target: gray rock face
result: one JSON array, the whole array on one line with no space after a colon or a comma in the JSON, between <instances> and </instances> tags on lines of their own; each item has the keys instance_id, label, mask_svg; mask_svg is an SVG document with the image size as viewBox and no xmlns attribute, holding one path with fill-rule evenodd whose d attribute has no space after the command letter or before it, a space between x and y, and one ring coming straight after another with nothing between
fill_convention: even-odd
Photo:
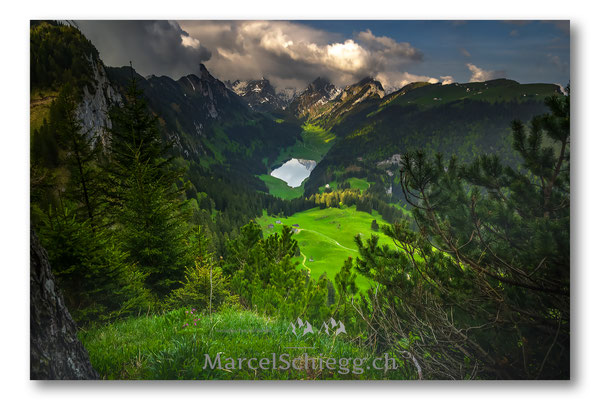
<instances>
[{"instance_id":1,"label":"gray rock face","mask_svg":"<svg viewBox=\"0 0 600 400\"><path fill-rule=\"evenodd\" d=\"M308 171L312 171L316 166L317 165L316 161L312 160L300 159L298 159L298 162L304 166Z\"/></svg>"},{"instance_id":2,"label":"gray rock face","mask_svg":"<svg viewBox=\"0 0 600 400\"><path fill-rule=\"evenodd\" d=\"M77 118L81 121L83 133L92 138L94 143L99 139L105 146L107 142L106 130L111 128L112 126L108 113L111 106L122 101L120 94L112 87L105 70L103 66L91 57L88 61L91 63L95 80L94 87L91 93L86 84L83 89L83 98L76 112Z\"/></svg>"},{"instance_id":3,"label":"gray rock face","mask_svg":"<svg viewBox=\"0 0 600 400\"><path fill-rule=\"evenodd\" d=\"M237 80L233 82L228 81L224 82L227 87L243 99L252 110L267 112L280 109L283 109L290 103L285 101L283 97L278 94L267 78L261 78L263 79L244 81Z\"/></svg>"},{"instance_id":4,"label":"gray rock face","mask_svg":"<svg viewBox=\"0 0 600 400\"><path fill-rule=\"evenodd\" d=\"M46 252L39 242L35 233L31 229L30 242L30 378L34 380L60 380L99 379L99 374L92 368L87 351L78 339L76 326L64 304L64 300L55 283Z\"/></svg>"},{"instance_id":5,"label":"gray rock face","mask_svg":"<svg viewBox=\"0 0 600 400\"><path fill-rule=\"evenodd\" d=\"M402 154L396 153L398 154L394 154L389 158L381 161L376 164L379 167L385 167L393 165L399 165L401 161L402 157Z\"/></svg>"},{"instance_id":6,"label":"gray rock face","mask_svg":"<svg viewBox=\"0 0 600 400\"><path fill-rule=\"evenodd\" d=\"M297 88L289 87L285 87L287 88L282 88L277 90L277 95L282 101L284 105L283 109L286 109L289 105L300 93L300 92Z\"/></svg>"},{"instance_id":7,"label":"gray rock face","mask_svg":"<svg viewBox=\"0 0 600 400\"><path fill-rule=\"evenodd\" d=\"M299 118L309 117L310 118L315 118L320 114L321 108L329 102L335 99L341 92L341 90L330 83L327 79L321 78L316 78L303 92L296 96L290 104L288 108L291 112Z\"/></svg>"}]
</instances>

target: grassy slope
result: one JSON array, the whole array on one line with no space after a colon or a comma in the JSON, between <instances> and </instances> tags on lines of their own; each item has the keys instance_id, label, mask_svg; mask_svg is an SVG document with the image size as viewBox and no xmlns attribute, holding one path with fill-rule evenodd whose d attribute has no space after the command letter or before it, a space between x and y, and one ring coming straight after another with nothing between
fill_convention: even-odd
<instances>
[{"instance_id":1,"label":"grassy slope","mask_svg":"<svg viewBox=\"0 0 600 400\"><path fill-rule=\"evenodd\" d=\"M371 183L365 179L353 177L351 177L346 180L349 182L351 189L358 189L362 191L368 189ZM329 183L330 189L335 190L338 188L338 181L333 181ZM325 191L325 186L319 187L319 192L322 193Z\"/></svg>"},{"instance_id":2,"label":"grassy slope","mask_svg":"<svg viewBox=\"0 0 600 400\"><path fill-rule=\"evenodd\" d=\"M398 104L417 104L423 106L434 106L458 100L465 99L481 100L491 102L509 101L514 100L520 101L529 100L533 98L543 101L545 97L550 96L555 93L556 86L548 84L518 84L509 82L505 83L492 81L488 83L482 82L463 84L435 85L426 85L383 102L379 110L389 105Z\"/></svg>"},{"instance_id":3,"label":"grassy slope","mask_svg":"<svg viewBox=\"0 0 600 400\"><path fill-rule=\"evenodd\" d=\"M42 125L44 119L48 117L50 106L52 102L57 96L59 92L53 91L36 91L35 93L31 93L30 98L30 131L32 132L38 128Z\"/></svg>"},{"instance_id":4,"label":"grassy slope","mask_svg":"<svg viewBox=\"0 0 600 400\"><path fill-rule=\"evenodd\" d=\"M281 151L274 165L279 165L292 158L296 158L312 160L319 162L324 156L333 144L335 137L332 133L316 125L306 123L302 126L303 130L302 135L303 142L296 142L296 144Z\"/></svg>"},{"instance_id":5,"label":"grassy slope","mask_svg":"<svg viewBox=\"0 0 600 400\"><path fill-rule=\"evenodd\" d=\"M361 192L369 188L370 184L367 180L359 178L353 177L347 179L352 189L357 189L361 190Z\"/></svg>"},{"instance_id":6,"label":"grassy slope","mask_svg":"<svg viewBox=\"0 0 600 400\"><path fill-rule=\"evenodd\" d=\"M80 338L89 353L92 364L104 379L321 379L404 379L397 371L375 371L365 366L372 365L374 356L362 349L345 341L343 334L336 338L320 333L297 338L290 330L290 322L272 320L247 311L226 311L215 313L212 317L188 314L183 308L163 315L132 318L97 328L80 331ZM318 368L278 370L270 368L266 370L251 370L245 362L243 369L225 369L225 358L272 358L272 352L278 356L287 352L290 361L307 353L309 357L336 358L365 358L363 374L353 374L351 363L349 373L342 374L337 367L334 371ZM204 369L206 353L213 358L221 351L222 369ZM314 347L309 349L291 349L286 347Z\"/></svg>"},{"instance_id":7,"label":"grassy slope","mask_svg":"<svg viewBox=\"0 0 600 400\"><path fill-rule=\"evenodd\" d=\"M380 226L386 223L376 211L371 214L359 211L353 206L344 209L333 208L321 209L315 208L295 214L287 218L273 217L265 215L257 220L266 235L281 231L283 224L290 226L298 223L300 231L293 237L298 241L302 255L298 259L302 265L311 271L311 276L316 279L325 272L330 279L334 278L341 268L345 259L350 256L355 258L358 254L354 239L355 235L361 233L364 240L372 234L379 234L379 243L394 246L392 241L384 235L371 231L371 223L374 218ZM357 278L357 285L362 289L366 289L371 286L369 280L360 275ZM273 224L275 228L269 229L268 224ZM282 224L276 224L275 220L281 220ZM311 257L314 261L310 262Z\"/></svg>"},{"instance_id":8,"label":"grassy slope","mask_svg":"<svg viewBox=\"0 0 600 400\"><path fill-rule=\"evenodd\" d=\"M312 160L319 162L324 156L333 144L335 136L329 132L318 126L307 123L303 125L302 142L298 141L292 146L281 150L279 155L275 162L271 167L280 165L292 158L296 158ZM303 185L296 188L292 188L287 185L285 181L279 179L266 174L263 174L258 177L265 182L271 195L285 199L292 199L302 196L304 189Z\"/></svg>"},{"instance_id":9,"label":"grassy slope","mask_svg":"<svg viewBox=\"0 0 600 400\"><path fill-rule=\"evenodd\" d=\"M296 198L302 196L304 189L304 183L298 187L294 188L288 186L286 182L282 180L267 174L263 174L258 177L264 181L268 188L270 194L283 199L291 199Z\"/></svg>"}]
</instances>

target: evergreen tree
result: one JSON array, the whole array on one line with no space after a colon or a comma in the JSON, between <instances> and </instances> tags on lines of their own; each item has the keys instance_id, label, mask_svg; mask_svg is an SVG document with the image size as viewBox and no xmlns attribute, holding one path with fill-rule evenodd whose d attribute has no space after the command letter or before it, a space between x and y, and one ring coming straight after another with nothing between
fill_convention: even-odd
<instances>
[{"instance_id":1,"label":"evergreen tree","mask_svg":"<svg viewBox=\"0 0 600 400\"><path fill-rule=\"evenodd\" d=\"M110 155L107 167L108 177L107 187L112 205L113 216L120 235L123 250L128 254L130 262L138 264L140 269L147 274L147 286L158 295L165 295L183 280L186 266L192 264L186 244L188 233L188 223L182 212L183 187L179 186L183 172L171 166L171 159L167 157L168 146L162 143L158 129L156 117L151 115L134 79L131 80L125 103L111 110L112 128L110 132Z\"/></svg>"},{"instance_id":2,"label":"evergreen tree","mask_svg":"<svg viewBox=\"0 0 600 400\"><path fill-rule=\"evenodd\" d=\"M66 207L56 209L52 209L43 218L40 227L40 239L47 249L53 272L59 282L64 295L66 305L75 320L83 325L95 320L107 320L122 315L147 309L153 302L151 295L142 285L145 276L128 262L124 253L120 251L109 231L93 230L89 220L80 220L74 211Z\"/></svg>"},{"instance_id":3,"label":"evergreen tree","mask_svg":"<svg viewBox=\"0 0 600 400\"><path fill-rule=\"evenodd\" d=\"M235 297L230 295L229 288L229 283L215 257L210 240L207 236L204 228L200 225L192 240L192 244L194 256L194 267L186 267L186 273L185 278L181 283L181 287L176 289L171 292L167 300L167 305L172 308L188 307L194 307L200 310L205 310L209 313L219 309L223 304L235 302Z\"/></svg>"},{"instance_id":4,"label":"evergreen tree","mask_svg":"<svg viewBox=\"0 0 600 400\"><path fill-rule=\"evenodd\" d=\"M101 193L101 172L97 165L98 158L101 146L94 146L93 137L83 130L80 122L77 118L76 113L78 104L77 97L71 85L67 84L62 88L58 97L52 105L50 112L53 123L51 127L59 141L60 147L65 152L64 163L70 174L69 179L65 193L68 198L78 204L78 212L90 221L93 228L97 216L102 213L103 197Z\"/></svg>"},{"instance_id":5,"label":"evergreen tree","mask_svg":"<svg viewBox=\"0 0 600 400\"><path fill-rule=\"evenodd\" d=\"M305 270L298 268L298 261L292 260L298 245L297 241L292 238L292 230L285 225L281 234L275 233L263 239L260 227L254 221L241 228L240 236L228 243L228 253L225 270L232 274L231 283L232 291L239 296L240 303L247 308L268 314L293 319L300 317L318 320L323 320L330 315L330 309L327 303L328 291L328 281L325 275L317 281L310 278Z\"/></svg>"},{"instance_id":6,"label":"evergreen tree","mask_svg":"<svg viewBox=\"0 0 600 400\"><path fill-rule=\"evenodd\" d=\"M116 246L112 231L106 227L102 211L101 176L98 166L99 148L93 146L92 137L83 132L81 123L76 116L78 96L70 84L65 84L50 107L48 118L34 137L32 153L32 166L37 166L33 171L42 171L43 176L39 178L32 174L38 182L32 189L32 220L38 227L40 239L47 249L53 270L62 288L67 305L74 318L81 324L87 324L94 320L103 320L147 308L152 301L151 297L141 284L145 277L126 258L125 254ZM42 137L51 138L57 147L55 160L50 163L44 160L48 153L36 151L36 141Z\"/></svg>"},{"instance_id":7,"label":"evergreen tree","mask_svg":"<svg viewBox=\"0 0 600 400\"><path fill-rule=\"evenodd\" d=\"M453 158L446 165L440 157L432 161L422 152L405 154L401 163L401 183L407 200L411 203L418 228L416 233L405 220L382 229L392 239L400 250L378 245L376 236L365 242L356 237L360 255L355 266L361 273L382 285L380 291L370 291L371 325L381 327L373 333L378 343L385 343L397 349L397 353L414 363L415 371L431 378L472 378L475 374L490 378L535 379L568 379L570 335L569 273L570 269L569 236L569 146L570 129L569 96L548 98L547 104L552 112L533 119L529 131L519 121L513 124L513 146L523 159L522 169L503 166L496 156L481 156L471 164L462 166Z\"/></svg>"},{"instance_id":8,"label":"evergreen tree","mask_svg":"<svg viewBox=\"0 0 600 400\"><path fill-rule=\"evenodd\" d=\"M378 232L379 230L379 225L378 225L376 220L374 219L373 218L371 225L371 230L376 231L374 232Z\"/></svg>"}]
</instances>

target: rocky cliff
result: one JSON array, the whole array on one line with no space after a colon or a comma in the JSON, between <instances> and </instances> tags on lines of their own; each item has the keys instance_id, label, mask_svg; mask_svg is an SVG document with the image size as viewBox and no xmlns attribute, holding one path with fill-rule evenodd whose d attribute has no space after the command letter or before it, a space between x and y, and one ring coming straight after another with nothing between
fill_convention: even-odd
<instances>
[{"instance_id":1,"label":"rocky cliff","mask_svg":"<svg viewBox=\"0 0 600 400\"><path fill-rule=\"evenodd\" d=\"M326 105L340 94L340 89L336 87L327 80L319 77L315 80L299 95L291 103L288 108L296 117L301 118L313 119L318 117L327 108Z\"/></svg>"},{"instance_id":2,"label":"rocky cliff","mask_svg":"<svg viewBox=\"0 0 600 400\"><path fill-rule=\"evenodd\" d=\"M30 378L36 380L58 380L99 379L98 374L91 365L87 351L78 339L76 325L65 306L63 298L55 282L45 249L40 244L35 233L31 229L30 242Z\"/></svg>"},{"instance_id":3,"label":"rocky cliff","mask_svg":"<svg viewBox=\"0 0 600 400\"><path fill-rule=\"evenodd\" d=\"M105 146L107 139L106 130L112 127L111 121L108 113L111 106L122 101L121 95L114 89L109 80L104 67L101 62L90 56L89 60L94 77L93 82L89 85L83 86L82 99L77 111L77 117L81 121L83 132L87 135L94 138L94 142L99 139ZM87 87L91 85L91 90Z\"/></svg>"},{"instance_id":4,"label":"rocky cliff","mask_svg":"<svg viewBox=\"0 0 600 400\"><path fill-rule=\"evenodd\" d=\"M203 64L199 64L198 74L190 74L175 80L166 76L152 76L143 77L130 67L107 68L108 77L113 86L121 93L125 93L132 77L136 79L137 86L142 90L151 111L159 117L160 127L167 141L173 143L174 148L186 158L195 159L213 156L211 140L211 133L216 125L234 124L250 116L252 112L240 97L226 87L224 83L212 76Z\"/></svg>"},{"instance_id":5,"label":"rocky cliff","mask_svg":"<svg viewBox=\"0 0 600 400\"><path fill-rule=\"evenodd\" d=\"M283 97L276 93L275 89L266 78L261 78L263 79L244 81L237 80L233 82L227 81L225 83L227 87L241 97L252 110L266 112L282 109L287 105Z\"/></svg>"}]
</instances>

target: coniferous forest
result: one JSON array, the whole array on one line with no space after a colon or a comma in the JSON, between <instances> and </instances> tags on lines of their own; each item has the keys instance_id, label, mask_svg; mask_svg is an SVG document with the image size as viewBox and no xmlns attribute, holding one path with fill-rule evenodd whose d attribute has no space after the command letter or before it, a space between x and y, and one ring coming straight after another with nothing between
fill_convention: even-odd
<instances>
[{"instance_id":1,"label":"coniferous forest","mask_svg":"<svg viewBox=\"0 0 600 400\"><path fill-rule=\"evenodd\" d=\"M103 54L88 37L85 22L30 21L30 223L32 234L31 379L238 379L542 380L570 379L570 89L555 84L524 83L484 73L466 83L419 80L382 85L375 75L343 85L318 76L288 97L266 78L233 82L207 62L185 76L143 75L135 59L124 65L105 65ZM59 300L33 296L41 265L51 269L43 278L54 282ZM69 321L73 328L54 330L49 305L64 304L59 320ZM60 358L75 348L86 367L71 371ZM50 336L50 331L73 332L68 339ZM294 185L287 174L302 175Z\"/></svg>"}]
</instances>

